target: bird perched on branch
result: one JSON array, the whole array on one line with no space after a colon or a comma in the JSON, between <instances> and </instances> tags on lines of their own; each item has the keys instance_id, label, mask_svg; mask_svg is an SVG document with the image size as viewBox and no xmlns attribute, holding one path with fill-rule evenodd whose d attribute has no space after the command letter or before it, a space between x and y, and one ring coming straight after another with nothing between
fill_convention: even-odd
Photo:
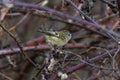
<instances>
[{"instance_id":1,"label":"bird perched on branch","mask_svg":"<svg viewBox=\"0 0 120 80\"><path fill-rule=\"evenodd\" d=\"M46 42L50 44L50 45L54 47L54 46L61 47L68 43L68 42L71 38L71 36L70 32L66 30L60 31L47 31L39 30L37 31L41 31L40 32L45 34Z\"/></svg>"}]
</instances>

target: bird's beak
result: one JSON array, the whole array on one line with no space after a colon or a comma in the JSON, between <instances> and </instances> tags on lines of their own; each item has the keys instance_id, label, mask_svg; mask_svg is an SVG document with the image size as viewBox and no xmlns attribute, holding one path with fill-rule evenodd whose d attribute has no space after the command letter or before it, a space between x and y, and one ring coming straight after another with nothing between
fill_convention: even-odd
<instances>
[{"instance_id":1,"label":"bird's beak","mask_svg":"<svg viewBox=\"0 0 120 80\"><path fill-rule=\"evenodd\" d=\"M50 31L38 30L38 32L44 33L44 34L57 37L59 38L59 36L55 35L55 33L51 31Z\"/></svg>"}]
</instances>

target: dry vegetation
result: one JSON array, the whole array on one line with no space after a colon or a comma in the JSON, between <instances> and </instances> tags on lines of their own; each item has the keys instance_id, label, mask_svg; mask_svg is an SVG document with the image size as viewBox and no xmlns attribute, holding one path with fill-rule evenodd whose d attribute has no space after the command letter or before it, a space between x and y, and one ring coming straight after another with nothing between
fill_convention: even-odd
<instances>
[{"instance_id":1,"label":"dry vegetation","mask_svg":"<svg viewBox=\"0 0 120 80\"><path fill-rule=\"evenodd\" d=\"M64 77L67 80L120 80L120 22L120 0L18 0L14 1L10 0L0 0L0 80L65 80ZM57 49L51 50L50 46L45 41L44 34L39 32L38 33L38 29L42 29L47 31L52 29L56 31L67 30L72 34L72 38L63 48L58 51Z\"/></svg>"}]
</instances>

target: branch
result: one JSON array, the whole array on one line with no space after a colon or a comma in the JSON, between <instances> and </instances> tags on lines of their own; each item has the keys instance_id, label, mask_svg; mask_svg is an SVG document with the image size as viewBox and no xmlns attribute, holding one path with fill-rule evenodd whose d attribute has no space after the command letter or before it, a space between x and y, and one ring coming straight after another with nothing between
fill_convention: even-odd
<instances>
[{"instance_id":1,"label":"branch","mask_svg":"<svg viewBox=\"0 0 120 80\"><path fill-rule=\"evenodd\" d=\"M107 36L111 38L112 40L118 44L119 44L119 40L115 39L116 36L117 38L117 33L113 32L114 31L108 30L105 26L104 28L100 25L94 20L90 17L88 16L82 11L70 0L65 0L69 3L81 14L89 21L95 25L97 25L93 27L95 27L102 30L103 32L107 34ZM115 37L114 37L111 35L115 35Z\"/></svg>"},{"instance_id":2,"label":"branch","mask_svg":"<svg viewBox=\"0 0 120 80\"><path fill-rule=\"evenodd\" d=\"M57 11L53 9L46 7L34 4L21 2L13 2L11 3L15 5L14 6L26 7L27 8L32 8L40 10L43 10L53 14L61 17L65 19L65 18L70 19L71 19L78 22L83 25L86 25L90 27L94 27L99 28L103 30L104 29L104 31L107 35L108 37L112 39L112 40L118 44L120 43L120 42L111 35L112 34L116 36L115 37L117 36L115 34L117 33L114 33L114 32L110 30L106 30L106 28L102 28L97 24L97 25L93 23L91 23L79 17L73 16L63 13L59 11ZM110 34L108 33L112 33ZM110 31L111 32L109 32L109 31Z\"/></svg>"},{"instance_id":3,"label":"branch","mask_svg":"<svg viewBox=\"0 0 120 80\"><path fill-rule=\"evenodd\" d=\"M100 0L103 2L107 4L112 7L117 9L117 6L116 5L112 3L107 0Z\"/></svg>"},{"instance_id":4,"label":"branch","mask_svg":"<svg viewBox=\"0 0 120 80\"><path fill-rule=\"evenodd\" d=\"M100 60L102 58L108 57L110 55L114 55L118 49L119 48L116 48L110 51L99 55L88 60L86 61L90 63ZM78 64L67 69L66 68L66 73L69 74L74 72L78 70L79 70L87 65L86 63L81 63L79 64ZM52 74L48 80L53 80L58 76L54 74L53 75Z\"/></svg>"},{"instance_id":5,"label":"branch","mask_svg":"<svg viewBox=\"0 0 120 80\"><path fill-rule=\"evenodd\" d=\"M12 39L13 37L13 39L16 43L19 48L19 50L24 56L28 61L29 62L35 67L38 66L25 54L23 49L22 48L22 47L14 36L13 34L8 31L5 27L0 24L0 26L5 32L9 34Z\"/></svg>"},{"instance_id":6,"label":"branch","mask_svg":"<svg viewBox=\"0 0 120 80\"><path fill-rule=\"evenodd\" d=\"M88 63L92 63L93 62L101 59L102 58L108 57L110 55L114 55L118 49L117 48L110 51L99 55L95 57L88 60L87 61ZM82 68L82 67L86 66L86 63L81 63L83 64L79 64L72 67L66 70L68 71L65 72L70 73L71 73Z\"/></svg>"},{"instance_id":7,"label":"branch","mask_svg":"<svg viewBox=\"0 0 120 80\"><path fill-rule=\"evenodd\" d=\"M120 16L120 0L117 0L117 4L119 13L119 18Z\"/></svg>"},{"instance_id":8,"label":"branch","mask_svg":"<svg viewBox=\"0 0 120 80\"><path fill-rule=\"evenodd\" d=\"M91 28L89 25L85 25L81 24L78 22L71 22L71 24L68 20L64 19L61 18L55 15L48 15L41 13L40 13L36 12L38 13L34 12L33 14L39 16L39 17L43 17L48 18L52 20L56 20L62 22L69 24L74 25L78 27L80 27L93 32L105 37L109 37L107 35L102 32L95 30L95 28ZM16 12L27 13L27 11L23 10L22 11L14 10L12 11ZM118 35L117 34L117 36L118 36Z\"/></svg>"},{"instance_id":9,"label":"branch","mask_svg":"<svg viewBox=\"0 0 120 80\"><path fill-rule=\"evenodd\" d=\"M37 46L23 47L22 50L25 51L33 51L36 50L34 51L39 50L49 50L50 49L49 45L45 44L42 44ZM5 57L3 56L9 55L16 54L20 52L20 48L9 48L11 49L6 49L0 50L0 57ZM79 43L74 43L76 44L70 43L68 44L67 45L66 43L65 48L85 48L86 47L85 44Z\"/></svg>"},{"instance_id":10,"label":"branch","mask_svg":"<svg viewBox=\"0 0 120 80\"><path fill-rule=\"evenodd\" d=\"M45 38L42 36L43 37L39 37L35 39L30 40L22 44L22 46L36 46L41 43L45 42Z\"/></svg>"}]
</instances>

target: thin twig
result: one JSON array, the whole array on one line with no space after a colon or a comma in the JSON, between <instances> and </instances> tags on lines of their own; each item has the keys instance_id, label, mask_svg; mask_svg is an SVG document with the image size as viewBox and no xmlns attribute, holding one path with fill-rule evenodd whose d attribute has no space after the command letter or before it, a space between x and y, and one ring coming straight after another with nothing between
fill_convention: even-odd
<instances>
[{"instance_id":1,"label":"thin twig","mask_svg":"<svg viewBox=\"0 0 120 80\"><path fill-rule=\"evenodd\" d=\"M78 22L69 22L68 20L64 19L61 18L55 15L48 15L38 12L34 12L33 15L38 15L36 16L44 17L48 18L52 20L56 20L62 22L69 24L74 25L78 27L80 27L93 32L105 37L109 37L107 35L102 32L98 31L93 28L89 27L89 25L83 25ZM27 13L25 10L21 11L16 10L12 10L16 12Z\"/></svg>"},{"instance_id":2,"label":"thin twig","mask_svg":"<svg viewBox=\"0 0 120 80\"><path fill-rule=\"evenodd\" d=\"M104 74L102 73L101 72L98 76L98 74L94 74L86 79L87 80L95 80L103 76L104 75L109 75L109 74L113 72L111 71L105 72L104 70Z\"/></svg>"},{"instance_id":3,"label":"thin twig","mask_svg":"<svg viewBox=\"0 0 120 80\"><path fill-rule=\"evenodd\" d=\"M30 14L30 12L29 12L24 15L26 16L23 16L21 20L15 25L10 28L9 31L12 31L16 29L21 23L25 21Z\"/></svg>"},{"instance_id":4,"label":"thin twig","mask_svg":"<svg viewBox=\"0 0 120 80\"><path fill-rule=\"evenodd\" d=\"M81 63L79 64L78 64L67 69L66 68L66 73L69 74L74 72L78 70L79 70L87 65L86 63ZM102 54L101 54L92 58L87 60L87 62L92 63L92 62L100 60L102 58L108 57L109 56L108 52ZM111 55L114 55L118 49L119 48L116 48L110 51L109 52ZM54 74L53 76L52 74L48 80L53 80L58 76Z\"/></svg>"},{"instance_id":5,"label":"thin twig","mask_svg":"<svg viewBox=\"0 0 120 80\"><path fill-rule=\"evenodd\" d=\"M118 49L119 48L114 49L109 52L104 53L95 57L88 60L86 61L90 63L98 60L102 58L104 58L108 56L110 55L108 54L114 55ZM68 69L67 68L67 73L71 73L75 71L80 69L82 67L86 65L85 63L81 63L83 64L79 64Z\"/></svg>"},{"instance_id":6,"label":"thin twig","mask_svg":"<svg viewBox=\"0 0 120 80\"><path fill-rule=\"evenodd\" d=\"M37 46L23 47L22 50L25 51L31 51L44 50L49 50L50 48L48 44L41 44ZM7 55L17 54L18 53L19 55L20 49L21 48L9 48L11 49L6 49L0 50L0 57L3 57ZM70 48L68 49L73 48L85 48L86 46L86 45L82 43L78 43L72 44L74 43L68 43L70 44L66 44L64 48L68 48L66 49Z\"/></svg>"},{"instance_id":7,"label":"thin twig","mask_svg":"<svg viewBox=\"0 0 120 80\"><path fill-rule=\"evenodd\" d=\"M89 21L90 19L93 23L94 22L94 24L87 21L79 17L77 17L63 13L59 11L43 6L41 6L34 4L26 3L20 2L16 2L16 1L12 3L16 6L23 6L27 8L35 8L35 9L47 11L47 12L52 13L63 18L71 19L76 21L83 25L85 25L91 27L93 26L98 28L104 30L104 31L107 35L107 36L113 40L118 44L120 42L111 35L112 34L115 35L116 35L116 33L112 31L105 28L103 28L97 23L96 23L93 21L89 18ZM111 34L110 34L110 33L111 33Z\"/></svg>"},{"instance_id":8,"label":"thin twig","mask_svg":"<svg viewBox=\"0 0 120 80\"><path fill-rule=\"evenodd\" d=\"M107 29L106 27L104 28L102 27L97 23L89 17L87 17L89 21L90 20L92 23L89 22L79 17L74 16L63 13L54 9L49 8L44 6L40 6L35 4L26 3L20 2L16 2L16 1L11 4L14 4L16 6L23 6L27 8L34 8L39 10L43 10L53 14L59 16L63 18L71 19L76 21L83 25L89 25L91 27L92 26L93 28L93 26L100 29L104 31L104 33L106 33L108 37L112 39L112 40L118 44L120 43L119 40L115 39L117 38L114 38L117 37L116 33L112 31ZM113 34L115 37L112 36ZM70 0L66 0L68 1Z\"/></svg>"},{"instance_id":9,"label":"thin twig","mask_svg":"<svg viewBox=\"0 0 120 80\"><path fill-rule=\"evenodd\" d=\"M120 0L115 0L117 1L117 5L119 13L119 19L120 17Z\"/></svg>"},{"instance_id":10,"label":"thin twig","mask_svg":"<svg viewBox=\"0 0 120 80\"><path fill-rule=\"evenodd\" d=\"M19 43L12 33L8 31L5 27L0 24L0 26L4 31L10 35L10 37L12 37L16 43L19 48L21 53L23 54L26 59L27 57L28 62L30 62L35 68L36 66L36 65L24 52L21 45Z\"/></svg>"},{"instance_id":11,"label":"thin twig","mask_svg":"<svg viewBox=\"0 0 120 80\"><path fill-rule=\"evenodd\" d=\"M114 38L117 37L117 33L113 32L114 31L108 30L105 26L104 28L95 21L90 17L88 16L82 11L70 0L65 0L72 5L78 12L79 10L79 14L80 13L89 21L95 24L96 26L95 27L104 31L104 33L106 33L112 40L118 44L119 44L119 40L115 39L117 38ZM115 37L112 36L113 34Z\"/></svg>"},{"instance_id":12,"label":"thin twig","mask_svg":"<svg viewBox=\"0 0 120 80\"><path fill-rule=\"evenodd\" d=\"M7 79L8 80L13 80L13 79L0 72L0 76L1 76Z\"/></svg>"},{"instance_id":13,"label":"thin twig","mask_svg":"<svg viewBox=\"0 0 120 80\"><path fill-rule=\"evenodd\" d=\"M116 5L112 3L107 0L100 0L103 2L107 4L112 7L117 9L117 6Z\"/></svg>"}]
</instances>

